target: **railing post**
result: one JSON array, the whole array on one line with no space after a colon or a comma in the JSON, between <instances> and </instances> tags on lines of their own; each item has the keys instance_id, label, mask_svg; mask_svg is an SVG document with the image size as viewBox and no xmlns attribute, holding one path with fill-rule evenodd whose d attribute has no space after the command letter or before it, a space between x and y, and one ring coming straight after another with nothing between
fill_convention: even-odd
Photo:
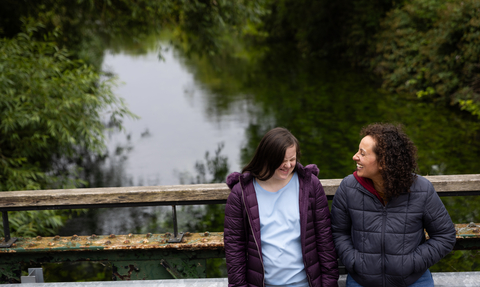
<instances>
[{"instance_id":1,"label":"railing post","mask_svg":"<svg viewBox=\"0 0 480 287\"><path fill-rule=\"evenodd\" d=\"M172 243L180 243L182 240L184 234L183 232L179 233L178 232L177 222L176 209L176 205L172 205L172 214L173 220L174 234L174 238L172 238L167 242Z\"/></svg>"},{"instance_id":2,"label":"railing post","mask_svg":"<svg viewBox=\"0 0 480 287\"><path fill-rule=\"evenodd\" d=\"M4 241L2 242L0 242L0 248L8 248L18 239L16 238L11 238L10 236L10 232L8 218L8 211L2 211L2 215L4 231Z\"/></svg>"},{"instance_id":3,"label":"railing post","mask_svg":"<svg viewBox=\"0 0 480 287\"><path fill-rule=\"evenodd\" d=\"M10 240L10 234L8 218L8 211L3 211L2 214L3 223L4 231L4 241L7 242Z\"/></svg>"},{"instance_id":4,"label":"railing post","mask_svg":"<svg viewBox=\"0 0 480 287\"><path fill-rule=\"evenodd\" d=\"M173 219L174 235L175 239L177 237L178 229L177 219L176 214L176 205L172 205Z\"/></svg>"}]
</instances>

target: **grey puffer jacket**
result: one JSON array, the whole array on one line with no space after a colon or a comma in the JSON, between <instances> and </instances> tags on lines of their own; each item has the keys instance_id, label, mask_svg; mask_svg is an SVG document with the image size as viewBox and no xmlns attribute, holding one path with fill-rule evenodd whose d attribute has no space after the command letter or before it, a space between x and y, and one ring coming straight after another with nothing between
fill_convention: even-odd
<instances>
[{"instance_id":1,"label":"grey puffer jacket","mask_svg":"<svg viewBox=\"0 0 480 287\"><path fill-rule=\"evenodd\" d=\"M427 179L418 176L411 187L410 191L390 200L387 205L383 206L379 199L367 190L355 179L354 175L348 175L341 183L334 197L332 208L332 227L334 240L337 252L346 269L356 282L363 286L407 286L418 280L426 270L441 259L452 250L456 240L454 226L448 213L432 185ZM425 240L424 228L431 239Z\"/></svg>"},{"instance_id":2,"label":"grey puffer jacket","mask_svg":"<svg viewBox=\"0 0 480 287\"><path fill-rule=\"evenodd\" d=\"M225 210L224 235L225 250L228 275L229 287L265 286L264 277L264 269L261 248L260 222L258 204L253 183L253 177L249 173L241 174L236 172L227 176L227 184L232 191L228 198ZM331 233L330 214L326 196L317 176L319 169L314 165L309 165L305 168L297 163L296 171L299 178L299 199L302 255L306 273L311 287L330 286L338 286L337 282L339 275L337 259Z\"/></svg>"}]
</instances>

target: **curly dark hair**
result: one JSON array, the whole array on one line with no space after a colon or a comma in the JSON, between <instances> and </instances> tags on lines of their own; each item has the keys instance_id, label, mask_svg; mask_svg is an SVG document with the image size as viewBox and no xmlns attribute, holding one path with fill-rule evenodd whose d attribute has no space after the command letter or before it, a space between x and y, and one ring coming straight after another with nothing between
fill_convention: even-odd
<instances>
[{"instance_id":1,"label":"curly dark hair","mask_svg":"<svg viewBox=\"0 0 480 287\"><path fill-rule=\"evenodd\" d=\"M397 125L386 123L375 123L362 128L361 133L362 136L371 136L375 141L375 145L373 151L376 155L379 166L383 168L379 172L384 180L383 185L385 195L388 200L410 190L409 189L416 177L417 163L417 148L404 132L402 124Z\"/></svg>"}]
</instances>

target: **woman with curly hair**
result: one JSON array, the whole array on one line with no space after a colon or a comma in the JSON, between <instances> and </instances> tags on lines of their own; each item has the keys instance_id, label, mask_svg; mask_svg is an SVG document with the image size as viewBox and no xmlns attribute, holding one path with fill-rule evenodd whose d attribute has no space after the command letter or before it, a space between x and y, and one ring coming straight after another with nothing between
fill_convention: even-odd
<instances>
[{"instance_id":1,"label":"woman with curly hair","mask_svg":"<svg viewBox=\"0 0 480 287\"><path fill-rule=\"evenodd\" d=\"M332 230L336 250L347 271L347 286L435 286L429 268L452 250L455 243L455 228L447 211L432 185L427 179L414 173L417 169L416 156L416 147L403 131L401 126L389 124L371 124L360 131L363 137L353 158L356 163L356 171L343 179L335 195L332 206ZM429 239L427 240L423 229L427 231Z\"/></svg>"}]
</instances>

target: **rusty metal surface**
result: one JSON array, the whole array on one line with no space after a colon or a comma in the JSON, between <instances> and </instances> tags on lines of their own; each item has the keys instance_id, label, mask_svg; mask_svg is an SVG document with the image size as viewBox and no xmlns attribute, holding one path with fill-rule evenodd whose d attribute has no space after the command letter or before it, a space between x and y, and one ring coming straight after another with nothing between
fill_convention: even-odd
<instances>
[{"instance_id":1,"label":"rusty metal surface","mask_svg":"<svg viewBox=\"0 0 480 287\"><path fill-rule=\"evenodd\" d=\"M102 250L118 250L141 249L157 249L194 250L224 249L223 233L206 231L202 233L185 233L181 243L169 243L168 241L173 235L169 233L161 234L139 234L115 235L65 236L25 238L20 238L9 248L4 248L0 249L0 253L31 252L48 252ZM466 224L455 224L456 234L457 240L480 238L480 223L472 223Z\"/></svg>"},{"instance_id":2,"label":"rusty metal surface","mask_svg":"<svg viewBox=\"0 0 480 287\"><path fill-rule=\"evenodd\" d=\"M181 243L169 243L168 241L173 235L169 233L161 234L139 234L117 235L102 235L80 236L75 235L62 237L58 236L52 237L20 238L9 248L0 249L0 254L5 253L13 253L28 252L26 253L39 252L84 251L115 250L155 249L184 250L201 250L224 249L223 233L211 232L207 232L200 233L185 233Z\"/></svg>"},{"instance_id":3,"label":"rusty metal surface","mask_svg":"<svg viewBox=\"0 0 480 287\"><path fill-rule=\"evenodd\" d=\"M4 253L27 252L48 252L102 250L158 249L192 250L224 249L223 233L206 231L202 233L185 233L181 243L169 243L168 241L173 235L169 233L161 234L149 234L106 235L76 236L65 236L26 238L20 238L9 248L4 248L0 249L0 254ZM466 224L455 224L456 234L457 240L480 239L480 223L472 223Z\"/></svg>"},{"instance_id":4,"label":"rusty metal surface","mask_svg":"<svg viewBox=\"0 0 480 287\"><path fill-rule=\"evenodd\" d=\"M455 224L456 235L457 239L462 238L462 239L467 238L480 238L480 223L474 223L472 222L468 224Z\"/></svg>"}]
</instances>

